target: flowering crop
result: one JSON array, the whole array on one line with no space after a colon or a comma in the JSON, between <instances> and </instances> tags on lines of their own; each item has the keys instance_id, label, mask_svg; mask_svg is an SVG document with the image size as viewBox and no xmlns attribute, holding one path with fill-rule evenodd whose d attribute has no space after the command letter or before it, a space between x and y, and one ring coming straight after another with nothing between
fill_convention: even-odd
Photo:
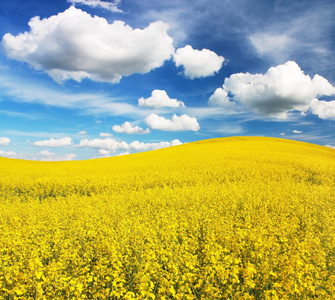
<instances>
[{"instance_id":1,"label":"flowering crop","mask_svg":"<svg viewBox=\"0 0 335 300\"><path fill-rule=\"evenodd\" d=\"M85 161L61 162L34 162L0 158L0 299L307 299L311 298L330 299L335 295L335 150L306 143L271 138L237 137L202 141L144 153L118 157Z\"/></svg>"}]
</instances>

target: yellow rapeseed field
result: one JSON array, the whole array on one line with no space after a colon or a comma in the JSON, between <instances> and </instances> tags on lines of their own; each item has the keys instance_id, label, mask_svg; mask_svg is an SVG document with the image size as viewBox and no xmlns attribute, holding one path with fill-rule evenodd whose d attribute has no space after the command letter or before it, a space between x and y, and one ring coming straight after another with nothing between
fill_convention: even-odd
<instances>
[{"instance_id":1,"label":"yellow rapeseed field","mask_svg":"<svg viewBox=\"0 0 335 300\"><path fill-rule=\"evenodd\" d=\"M0 299L315 299L334 299L335 291L335 150L311 144L281 139L254 137L237 137L201 141L154 151L112 158L67 162L35 162L0 158Z\"/></svg>"}]
</instances>

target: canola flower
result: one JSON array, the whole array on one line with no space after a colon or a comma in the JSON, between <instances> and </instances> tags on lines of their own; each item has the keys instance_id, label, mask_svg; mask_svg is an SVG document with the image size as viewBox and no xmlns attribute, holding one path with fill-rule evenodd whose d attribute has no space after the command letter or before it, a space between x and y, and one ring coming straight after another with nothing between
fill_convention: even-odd
<instances>
[{"instance_id":1,"label":"canola flower","mask_svg":"<svg viewBox=\"0 0 335 300\"><path fill-rule=\"evenodd\" d=\"M0 299L317 299L334 299L335 291L335 153L333 149L305 143L272 138L237 137L202 141L134 155L85 161L61 162L35 162L0 158Z\"/></svg>"}]
</instances>

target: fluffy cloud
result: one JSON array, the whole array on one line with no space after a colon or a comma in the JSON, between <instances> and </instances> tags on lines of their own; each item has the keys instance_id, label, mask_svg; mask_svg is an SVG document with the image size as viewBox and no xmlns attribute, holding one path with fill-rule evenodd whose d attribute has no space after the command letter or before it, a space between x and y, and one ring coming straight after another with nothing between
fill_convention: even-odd
<instances>
[{"instance_id":1,"label":"fluffy cloud","mask_svg":"<svg viewBox=\"0 0 335 300\"><path fill-rule=\"evenodd\" d=\"M150 133L150 130L148 128L144 130L144 129L138 126L134 126L134 128L129 122L125 122L125 123L120 126L121 125L115 125L112 127L113 131L114 131L118 133L136 134L145 134Z\"/></svg>"},{"instance_id":2,"label":"fluffy cloud","mask_svg":"<svg viewBox=\"0 0 335 300\"><path fill-rule=\"evenodd\" d=\"M150 97L146 99L142 97L138 100L138 102L139 106L144 107L162 108L163 107L172 107L179 108L177 107L185 108L185 104L181 101L176 100L178 99L171 99L167 94L165 90L159 90L155 89L157 90L153 90Z\"/></svg>"},{"instance_id":3,"label":"fluffy cloud","mask_svg":"<svg viewBox=\"0 0 335 300\"><path fill-rule=\"evenodd\" d=\"M109 156L110 155L110 151L105 149L100 149L98 152L99 155L105 156Z\"/></svg>"},{"instance_id":4,"label":"fluffy cloud","mask_svg":"<svg viewBox=\"0 0 335 300\"><path fill-rule=\"evenodd\" d=\"M0 150L0 156L8 157L11 158L15 158L17 157L17 153L16 153L13 151L6 151Z\"/></svg>"},{"instance_id":5,"label":"fluffy cloud","mask_svg":"<svg viewBox=\"0 0 335 300\"><path fill-rule=\"evenodd\" d=\"M32 18L29 23L30 31L14 36L9 33L5 34L2 40L3 49L8 58L26 62L36 69L43 70L57 82L61 82L68 79L79 81L86 77L92 80L116 83L120 81L121 77L136 73L146 73L162 65L164 61L170 59L174 52L173 40L167 33L168 25L160 21L154 22L142 30L132 28L121 21L115 21L110 25L106 19L96 16L94 17L83 11L72 6L63 12L42 20L38 17Z\"/></svg>"},{"instance_id":6,"label":"fluffy cloud","mask_svg":"<svg viewBox=\"0 0 335 300\"><path fill-rule=\"evenodd\" d=\"M77 155L72 153L68 154L60 155L58 155L54 153L52 153L46 150L44 150L40 152L40 156L41 156L40 160L45 161L67 161L72 160L77 157ZM37 156L39 156L38 154Z\"/></svg>"},{"instance_id":7,"label":"fluffy cloud","mask_svg":"<svg viewBox=\"0 0 335 300\"><path fill-rule=\"evenodd\" d=\"M103 8L109 10L113 12L121 12L123 11L118 8L118 4L122 1L120 0L115 0L112 2L108 2L97 0L67 0L67 2L74 4L85 5L93 7L98 7Z\"/></svg>"},{"instance_id":8,"label":"fluffy cloud","mask_svg":"<svg viewBox=\"0 0 335 300\"><path fill-rule=\"evenodd\" d=\"M174 146L182 144L182 143L180 140L176 139L169 142L164 142L164 141L156 143L145 143L137 141L130 143L130 148L138 151L142 151L155 150L168 147Z\"/></svg>"},{"instance_id":9,"label":"fluffy cloud","mask_svg":"<svg viewBox=\"0 0 335 300\"><path fill-rule=\"evenodd\" d=\"M0 137L0 145L9 145L10 143L10 139L5 137Z\"/></svg>"},{"instance_id":10,"label":"fluffy cloud","mask_svg":"<svg viewBox=\"0 0 335 300\"><path fill-rule=\"evenodd\" d=\"M184 74L191 79L210 76L215 74L221 69L224 57L218 55L214 52L210 50L206 49L202 49L201 51L193 49L189 44L183 48L178 48L174 56L174 61L177 67L180 66L184 66Z\"/></svg>"},{"instance_id":11,"label":"fluffy cloud","mask_svg":"<svg viewBox=\"0 0 335 300\"><path fill-rule=\"evenodd\" d=\"M189 117L188 115L184 114L180 116L178 116L175 114L173 115L171 121L170 119L166 119L156 114L152 113L147 117L144 120L147 125L151 128L153 129L157 129L165 131L184 131L188 130L197 131L201 128L200 127L195 117Z\"/></svg>"},{"instance_id":12,"label":"fluffy cloud","mask_svg":"<svg viewBox=\"0 0 335 300\"><path fill-rule=\"evenodd\" d=\"M73 144L73 142L71 138L69 137L63 137L65 138L56 139L50 138L52 139L46 140L37 141L33 143L35 146L44 147L56 147L69 146Z\"/></svg>"},{"instance_id":13,"label":"fluffy cloud","mask_svg":"<svg viewBox=\"0 0 335 300\"><path fill-rule=\"evenodd\" d=\"M95 139L91 140L87 139L84 139L80 141L79 147L84 147L99 148L106 149L111 151L115 151L121 149L125 150L129 150L129 146L126 142L122 141L120 142L110 138L105 138L107 139Z\"/></svg>"},{"instance_id":14,"label":"fluffy cloud","mask_svg":"<svg viewBox=\"0 0 335 300\"><path fill-rule=\"evenodd\" d=\"M236 111L237 109L235 103L233 102L229 99L227 91L222 88L217 88L213 94L210 97L208 101L209 105L213 105L222 107L227 111Z\"/></svg>"},{"instance_id":15,"label":"fluffy cloud","mask_svg":"<svg viewBox=\"0 0 335 300\"><path fill-rule=\"evenodd\" d=\"M243 104L246 108L255 112L261 115L272 116L279 118L286 118L287 112L295 110L306 111L313 100L318 96L335 94L335 88L324 78L316 74L312 79L301 70L297 63L289 60L287 63L270 68L265 74L256 74L242 73L234 74L225 79L222 89L227 92L233 95L232 99ZM213 93L212 97L216 97Z\"/></svg>"},{"instance_id":16,"label":"fluffy cloud","mask_svg":"<svg viewBox=\"0 0 335 300\"><path fill-rule=\"evenodd\" d=\"M335 100L331 101L320 101L317 99L313 99L310 106L310 109L313 114L318 115L319 118L324 119L335 119Z\"/></svg>"},{"instance_id":17,"label":"fluffy cloud","mask_svg":"<svg viewBox=\"0 0 335 300\"><path fill-rule=\"evenodd\" d=\"M110 150L114 152L118 150L128 150L124 153L128 155L130 150L141 151L155 150L163 148L182 144L182 142L177 139L173 140L174 141L168 142L164 141L155 143L145 143L137 141L134 141L129 144L123 141L117 141L113 139L107 138L105 139L96 139L90 140L86 139L80 141L79 147L87 147L96 148L100 149L98 154L106 156L110 154Z\"/></svg>"}]
</instances>

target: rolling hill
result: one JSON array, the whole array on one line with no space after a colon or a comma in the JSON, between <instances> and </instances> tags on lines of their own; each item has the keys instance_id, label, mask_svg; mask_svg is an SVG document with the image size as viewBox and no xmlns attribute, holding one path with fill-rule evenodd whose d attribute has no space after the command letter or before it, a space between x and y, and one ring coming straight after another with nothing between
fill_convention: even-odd
<instances>
[{"instance_id":1,"label":"rolling hill","mask_svg":"<svg viewBox=\"0 0 335 300\"><path fill-rule=\"evenodd\" d=\"M289 140L260 137L233 137L205 140L158 150L124 156L83 161L59 162L38 162L0 158L0 294L5 299L239 299L302 299L311 298L330 299L335 292L335 150L317 145Z\"/></svg>"}]
</instances>

